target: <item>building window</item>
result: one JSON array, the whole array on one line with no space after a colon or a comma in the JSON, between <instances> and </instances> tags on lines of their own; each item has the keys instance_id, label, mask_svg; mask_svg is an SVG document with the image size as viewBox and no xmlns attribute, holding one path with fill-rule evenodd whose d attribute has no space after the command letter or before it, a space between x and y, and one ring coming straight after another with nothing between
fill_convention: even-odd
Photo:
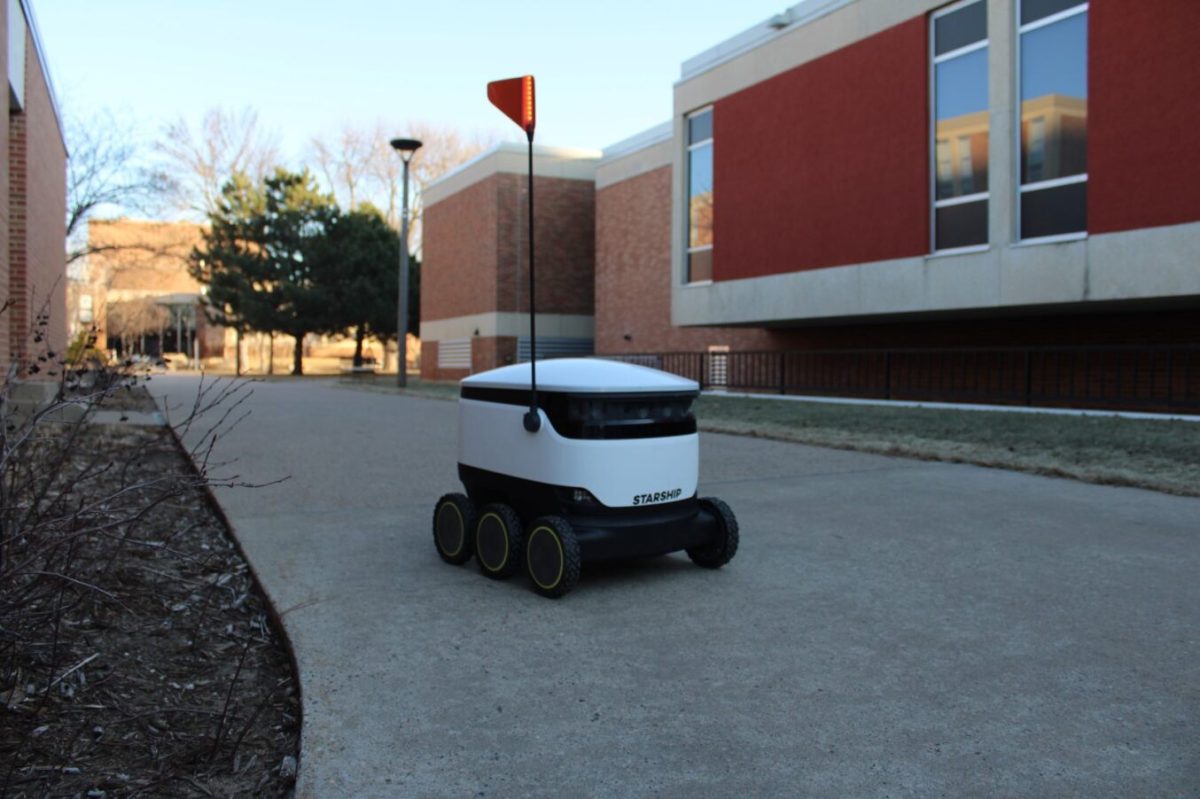
<instances>
[{"instance_id":1,"label":"building window","mask_svg":"<svg viewBox=\"0 0 1200 799\"><path fill-rule=\"evenodd\" d=\"M932 80L934 97L932 112L934 174L932 178L934 198L932 217L932 248L937 252L984 246L988 243L988 175L989 127L987 6L985 0L967 0L933 13L931 29Z\"/></svg>"},{"instance_id":2,"label":"building window","mask_svg":"<svg viewBox=\"0 0 1200 799\"><path fill-rule=\"evenodd\" d=\"M687 130L687 186L688 202L686 283L712 280L714 202L713 181L713 111L711 107L689 115L686 120Z\"/></svg>"},{"instance_id":3,"label":"building window","mask_svg":"<svg viewBox=\"0 0 1200 799\"><path fill-rule=\"evenodd\" d=\"M1019 76L1021 111L1020 147L1019 238L1024 240L1079 236L1086 233L1087 137L1087 21L1089 4L1071 0L1021 0L1019 16Z\"/></svg>"},{"instance_id":4,"label":"building window","mask_svg":"<svg viewBox=\"0 0 1200 799\"><path fill-rule=\"evenodd\" d=\"M26 52L25 48L27 31L24 11L19 0L7 0L7 18L8 22L7 39L7 67L8 73L9 107L10 112L18 112L24 109L25 103L25 66Z\"/></svg>"}]
</instances>

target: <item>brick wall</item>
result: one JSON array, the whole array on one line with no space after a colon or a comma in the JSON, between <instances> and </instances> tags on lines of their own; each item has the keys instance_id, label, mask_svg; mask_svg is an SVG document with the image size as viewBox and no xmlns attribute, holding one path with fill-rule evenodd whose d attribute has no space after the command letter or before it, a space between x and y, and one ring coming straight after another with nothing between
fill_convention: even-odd
<instances>
[{"instance_id":1,"label":"brick wall","mask_svg":"<svg viewBox=\"0 0 1200 799\"><path fill-rule=\"evenodd\" d=\"M8 234L7 239L9 307L8 347L3 356L23 363L47 349L62 354L66 345L65 220L66 197L66 153L55 110L32 37L27 32L25 110L8 116L7 165Z\"/></svg>"},{"instance_id":2,"label":"brick wall","mask_svg":"<svg viewBox=\"0 0 1200 799\"><path fill-rule=\"evenodd\" d=\"M10 240L10 212L9 199L10 175L8 154L9 146L9 113L2 113L0 121L0 308L8 301L10 292L10 272L8 244ZM6 2L0 9L0 68L5 74L5 90L7 93L8 37L8 6ZM8 312L0 312L0 373L7 364L10 351L10 342Z\"/></svg>"},{"instance_id":3,"label":"brick wall","mask_svg":"<svg viewBox=\"0 0 1200 799\"><path fill-rule=\"evenodd\" d=\"M495 311L528 312L528 230L526 176L500 173L482 180L424 210L424 256L422 276L421 319L435 320ZM593 301L594 221L594 186L590 181L535 177L535 249L539 313L592 314Z\"/></svg>"},{"instance_id":4,"label":"brick wall","mask_svg":"<svg viewBox=\"0 0 1200 799\"><path fill-rule=\"evenodd\" d=\"M929 244L928 43L926 17L920 16L716 101L713 112L715 215L713 280L731 280L926 254Z\"/></svg>"},{"instance_id":5,"label":"brick wall","mask_svg":"<svg viewBox=\"0 0 1200 799\"><path fill-rule=\"evenodd\" d=\"M711 345L728 346L737 350L770 348L773 342L766 331L757 329L707 327L693 328L672 327L670 318L671 266L671 166L666 166L605 187L595 193L596 239L595 312L596 352L602 354L704 350Z\"/></svg>"},{"instance_id":6,"label":"brick wall","mask_svg":"<svg viewBox=\"0 0 1200 799\"><path fill-rule=\"evenodd\" d=\"M1200 160L1195 157L1200 144L1200 62L1196 54L1196 34L1200 27L1200 4L1193 2L1147 2L1136 0L1113 0L1089 6L1088 121L1088 229L1095 234L1200 220Z\"/></svg>"},{"instance_id":7,"label":"brick wall","mask_svg":"<svg viewBox=\"0 0 1200 799\"><path fill-rule=\"evenodd\" d=\"M7 152L8 172L9 235L7 245L9 271L7 321L10 349L5 354L10 362L25 363L31 334L28 288L27 227L27 139L25 114L17 113L9 116L9 135Z\"/></svg>"},{"instance_id":8,"label":"brick wall","mask_svg":"<svg viewBox=\"0 0 1200 799\"><path fill-rule=\"evenodd\" d=\"M534 188L535 216L535 256L537 307L539 313L577 314L592 315L594 306L595 191L593 182L535 176ZM501 216L505 223L500 272L503 281L498 297L502 309L528 313L528 197L526 193L526 176L502 175Z\"/></svg>"},{"instance_id":9,"label":"brick wall","mask_svg":"<svg viewBox=\"0 0 1200 799\"><path fill-rule=\"evenodd\" d=\"M420 306L422 320L436 320L495 310L498 253L497 218L499 207L497 196L499 179L506 176L496 175L480 181L423 210L423 252Z\"/></svg>"},{"instance_id":10,"label":"brick wall","mask_svg":"<svg viewBox=\"0 0 1200 799\"><path fill-rule=\"evenodd\" d=\"M497 172L424 209L424 258L422 266L421 317L423 323L483 313L528 313L528 200L526 175ZM592 181L536 176L534 186L537 307L539 314L592 315L594 299L595 193ZM517 350L516 336L481 336L472 339L472 371L477 372L515 362ZM458 379L469 373L464 370L438 370L436 341L422 342L422 376L428 379Z\"/></svg>"},{"instance_id":11,"label":"brick wall","mask_svg":"<svg viewBox=\"0 0 1200 799\"><path fill-rule=\"evenodd\" d=\"M474 372L479 372L515 363L517 354L517 338L510 336L495 336L491 337L476 337L472 339L472 363Z\"/></svg>"}]
</instances>

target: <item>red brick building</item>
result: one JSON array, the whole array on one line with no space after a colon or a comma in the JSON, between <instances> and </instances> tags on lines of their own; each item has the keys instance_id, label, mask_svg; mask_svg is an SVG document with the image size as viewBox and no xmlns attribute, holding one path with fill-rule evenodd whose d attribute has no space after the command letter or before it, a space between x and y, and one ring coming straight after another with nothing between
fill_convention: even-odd
<instances>
[{"instance_id":1,"label":"red brick building","mask_svg":"<svg viewBox=\"0 0 1200 799\"><path fill-rule=\"evenodd\" d=\"M65 350L67 328L65 262L66 151L61 120L29 5L25 0L17 0L0 6L0 62L5 70L9 110L0 126L0 259L0 304L9 306L0 317L0 366L27 362L45 346L59 354ZM34 340L39 334L45 339L41 345Z\"/></svg>"},{"instance_id":2,"label":"red brick building","mask_svg":"<svg viewBox=\"0 0 1200 799\"><path fill-rule=\"evenodd\" d=\"M1192 56L1192 34L1200 28L1200 4L1062 0L810 0L686 63L675 89L672 320L677 324L766 324L779 328L847 327L844 338L859 344L862 324L878 325L878 343L946 343L938 320L952 320L956 344L992 344L997 339L1054 344L1068 326L1075 342L1104 344L1151 340L1174 342L1200 305L1200 273L1191 254L1200 242L1200 161L1190 156L1200 145L1200 62ZM687 237L697 226L688 202L704 197L711 220L704 245ZM1128 325L1115 315L1154 313ZM840 335L813 331L817 341L832 342ZM688 185L702 171L701 186Z\"/></svg>"},{"instance_id":3,"label":"red brick building","mask_svg":"<svg viewBox=\"0 0 1200 799\"><path fill-rule=\"evenodd\" d=\"M421 373L425 378L454 379L528 357L528 242L527 146L502 143L424 188L421 312ZM593 351L594 212L594 174L599 152L536 147L534 153L535 242L539 357L549 354L587 354Z\"/></svg>"},{"instance_id":4,"label":"red brick building","mask_svg":"<svg viewBox=\"0 0 1200 799\"><path fill-rule=\"evenodd\" d=\"M1200 60L1193 55L1200 3L1125 0L805 0L683 63L671 122L606 149L595 169L595 350L601 354L637 356L708 382L759 390L1011 402L1200 408L1200 143ZM455 223L443 215L441 231L482 224L464 204ZM687 361L665 357L679 351L718 354ZM544 205L538 219L564 227ZM425 246L434 248L439 231L430 228ZM430 257L427 291L437 291Z\"/></svg>"}]
</instances>

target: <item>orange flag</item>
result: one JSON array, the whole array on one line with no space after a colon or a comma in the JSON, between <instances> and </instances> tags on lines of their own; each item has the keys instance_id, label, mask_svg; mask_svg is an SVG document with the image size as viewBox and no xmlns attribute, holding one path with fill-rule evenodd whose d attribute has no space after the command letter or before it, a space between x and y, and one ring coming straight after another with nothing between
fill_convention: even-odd
<instances>
[{"instance_id":1,"label":"orange flag","mask_svg":"<svg viewBox=\"0 0 1200 799\"><path fill-rule=\"evenodd\" d=\"M535 126L535 97L533 76L528 75L521 77L490 82L487 88L488 100L531 136Z\"/></svg>"}]
</instances>

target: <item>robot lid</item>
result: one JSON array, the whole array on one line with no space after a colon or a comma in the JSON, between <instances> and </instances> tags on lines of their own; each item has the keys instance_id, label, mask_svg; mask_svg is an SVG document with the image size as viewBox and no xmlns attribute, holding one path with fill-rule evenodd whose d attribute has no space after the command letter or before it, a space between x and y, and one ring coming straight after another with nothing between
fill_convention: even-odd
<instances>
[{"instance_id":1,"label":"robot lid","mask_svg":"<svg viewBox=\"0 0 1200 799\"><path fill-rule=\"evenodd\" d=\"M655 369L627 363L596 358L558 358L537 362L537 375L538 391L572 393L602 394L671 393L698 393L699 385L694 381ZM530 384L530 368L528 363L520 363L491 370L470 376L461 381L462 386L468 388L528 389Z\"/></svg>"}]
</instances>

